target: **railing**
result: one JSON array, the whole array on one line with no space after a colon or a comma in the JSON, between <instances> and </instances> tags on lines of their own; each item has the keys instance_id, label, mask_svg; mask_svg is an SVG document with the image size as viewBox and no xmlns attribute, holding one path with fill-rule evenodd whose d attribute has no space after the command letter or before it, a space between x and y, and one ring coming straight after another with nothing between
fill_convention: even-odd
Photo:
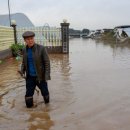
<instances>
[{"instance_id":1,"label":"railing","mask_svg":"<svg viewBox=\"0 0 130 130\"><path fill-rule=\"evenodd\" d=\"M17 37L18 43L23 43L24 45L24 39L23 41L22 34L26 31L31 31L35 32L35 39L36 43L42 44L42 45L50 47L62 46L61 39L61 28L51 27L46 27L42 26L44 27L34 27L28 28L30 27L24 28L17 28Z\"/></svg>"},{"instance_id":2,"label":"railing","mask_svg":"<svg viewBox=\"0 0 130 130\"><path fill-rule=\"evenodd\" d=\"M0 51L5 50L10 48L8 47L12 46L10 45L14 43L14 35L13 28L11 27L0 26Z\"/></svg>"}]
</instances>

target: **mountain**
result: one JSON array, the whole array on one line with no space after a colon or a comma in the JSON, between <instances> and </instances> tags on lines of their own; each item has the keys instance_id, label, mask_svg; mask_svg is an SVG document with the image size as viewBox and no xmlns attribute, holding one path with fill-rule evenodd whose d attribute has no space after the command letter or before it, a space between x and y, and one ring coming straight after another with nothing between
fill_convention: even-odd
<instances>
[{"instance_id":1,"label":"mountain","mask_svg":"<svg viewBox=\"0 0 130 130\"><path fill-rule=\"evenodd\" d=\"M34 27L33 23L31 21L25 14L21 13L14 13L16 14L11 14L11 20L15 20L16 21L17 27ZM8 15L0 15L0 25L5 26L10 26L9 17Z\"/></svg>"}]
</instances>

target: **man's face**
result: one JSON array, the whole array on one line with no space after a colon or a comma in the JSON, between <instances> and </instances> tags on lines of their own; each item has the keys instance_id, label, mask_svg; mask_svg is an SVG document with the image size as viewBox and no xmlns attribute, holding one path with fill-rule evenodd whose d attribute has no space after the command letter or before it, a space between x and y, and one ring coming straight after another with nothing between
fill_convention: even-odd
<instances>
[{"instance_id":1,"label":"man's face","mask_svg":"<svg viewBox=\"0 0 130 130\"><path fill-rule=\"evenodd\" d=\"M29 46L27 47L32 47L33 46L35 42L34 37L28 37L23 40L27 43L25 44Z\"/></svg>"}]
</instances>

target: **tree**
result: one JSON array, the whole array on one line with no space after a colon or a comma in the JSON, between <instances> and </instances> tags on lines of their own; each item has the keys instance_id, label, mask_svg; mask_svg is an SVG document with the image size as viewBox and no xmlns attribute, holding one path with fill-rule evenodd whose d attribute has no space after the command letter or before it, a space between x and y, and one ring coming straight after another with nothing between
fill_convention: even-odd
<instances>
[{"instance_id":1,"label":"tree","mask_svg":"<svg viewBox=\"0 0 130 130\"><path fill-rule=\"evenodd\" d=\"M83 33L89 34L90 30L88 29L83 29L82 32Z\"/></svg>"}]
</instances>

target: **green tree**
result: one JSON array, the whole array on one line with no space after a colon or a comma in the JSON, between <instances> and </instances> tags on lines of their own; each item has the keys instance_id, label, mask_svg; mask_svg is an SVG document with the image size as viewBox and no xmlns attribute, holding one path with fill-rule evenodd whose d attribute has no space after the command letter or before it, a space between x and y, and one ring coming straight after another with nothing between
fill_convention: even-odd
<instances>
[{"instance_id":1,"label":"green tree","mask_svg":"<svg viewBox=\"0 0 130 130\"><path fill-rule=\"evenodd\" d=\"M89 34L90 30L88 29L83 29L82 31L83 35L85 32L85 34Z\"/></svg>"}]
</instances>

